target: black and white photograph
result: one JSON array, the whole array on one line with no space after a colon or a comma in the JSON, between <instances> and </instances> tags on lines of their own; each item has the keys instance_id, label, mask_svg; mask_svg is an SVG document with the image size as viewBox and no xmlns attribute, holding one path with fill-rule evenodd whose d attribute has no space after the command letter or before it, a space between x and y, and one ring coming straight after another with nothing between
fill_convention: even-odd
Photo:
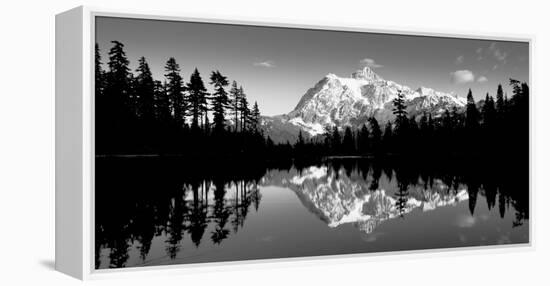
<instances>
[{"instance_id":1,"label":"black and white photograph","mask_svg":"<svg viewBox=\"0 0 550 286\"><path fill-rule=\"evenodd\" d=\"M530 42L522 41L288 27L95 16L93 84L94 152L94 201L93 236L95 269L359 254L530 244L530 94Z\"/></svg>"}]
</instances>

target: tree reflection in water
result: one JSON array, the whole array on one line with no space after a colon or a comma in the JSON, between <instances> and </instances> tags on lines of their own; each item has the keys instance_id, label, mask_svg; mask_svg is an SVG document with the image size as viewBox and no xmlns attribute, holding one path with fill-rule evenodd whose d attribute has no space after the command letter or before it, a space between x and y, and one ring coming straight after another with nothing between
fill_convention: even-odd
<instances>
[{"instance_id":1,"label":"tree reflection in water","mask_svg":"<svg viewBox=\"0 0 550 286\"><path fill-rule=\"evenodd\" d=\"M479 198L484 197L488 210L497 207L502 219L508 210L515 210L514 226L522 225L529 217L528 172L518 172L516 168L507 168L505 162L489 162L433 164L411 160L334 159L312 162L296 161L292 163L264 164L246 162L190 163L178 158L97 158L96 163L96 244L95 262L96 268L112 268L127 267L131 245L137 245L140 261L147 261L155 237L165 237L164 248L167 257L174 259L185 255L182 242L189 239L196 248L200 247L203 240L209 238L212 244L219 245L243 229L249 212L261 212L261 187L271 185L285 187L294 191L305 206L331 227L346 223L354 223L361 231L370 232L383 221L395 217L406 218L407 213L416 208L426 210L467 199L470 212L474 214Z\"/></svg>"}]
</instances>

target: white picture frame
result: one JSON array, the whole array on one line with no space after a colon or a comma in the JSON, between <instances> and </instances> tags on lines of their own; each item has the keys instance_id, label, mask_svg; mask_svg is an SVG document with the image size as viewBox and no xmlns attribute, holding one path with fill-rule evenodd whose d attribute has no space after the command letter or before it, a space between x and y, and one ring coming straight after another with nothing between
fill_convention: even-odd
<instances>
[{"instance_id":1,"label":"white picture frame","mask_svg":"<svg viewBox=\"0 0 550 286\"><path fill-rule=\"evenodd\" d=\"M286 262L319 263L323 259L337 257L329 256L262 260L162 266L101 270L96 270L94 266L94 108L93 92L94 88L93 72L94 46L94 20L96 16L106 16L144 19L186 21L246 25L342 31L368 32L407 35L417 35L446 37L521 41L529 44L529 58L531 62L534 36L516 35L472 35L451 31L427 31L405 30L398 31L382 28L336 27L298 23L282 23L235 19L215 19L188 17L177 14L152 15L136 11L119 11L81 6L56 15L56 77L55 130L56 169L55 250L55 267L58 271L82 280L96 279L121 275L136 275L136 272L167 274L175 272L196 271L198 265L203 270L210 271L218 267L229 267L245 263ZM338 255L338 258L353 259L364 257L380 256L402 254L421 256L431 256L438 252L444 255L452 255L457 252L470 253L485 251L489 253L514 250L523 251L533 248L533 195L530 170L529 202L530 208L529 243L517 245L472 247L383 253L372 253L345 255ZM532 112L530 112L530 143L532 141ZM532 151L530 151L530 168L532 168ZM530 111L534 101L530 101Z\"/></svg>"}]
</instances>

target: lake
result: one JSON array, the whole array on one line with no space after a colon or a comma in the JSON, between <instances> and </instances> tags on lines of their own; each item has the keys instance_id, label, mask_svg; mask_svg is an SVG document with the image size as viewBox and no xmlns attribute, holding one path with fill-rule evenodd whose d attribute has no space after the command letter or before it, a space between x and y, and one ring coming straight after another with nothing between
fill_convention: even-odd
<instances>
[{"instance_id":1,"label":"lake","mask_svg":"<svg viewBox=\"0 0 550 286\"><path fill-rule=\"evenodd\" d=\"M96 269L242 260L394 251L525 243L529 243L529 194L528 173L496 162L459 162L420 160L379 160L363 158L337 158L320 160L316 162L257 163L232 160L191 163L181 158L97 158L95 193L95 265Z\"/></svg>"}]
</instances>

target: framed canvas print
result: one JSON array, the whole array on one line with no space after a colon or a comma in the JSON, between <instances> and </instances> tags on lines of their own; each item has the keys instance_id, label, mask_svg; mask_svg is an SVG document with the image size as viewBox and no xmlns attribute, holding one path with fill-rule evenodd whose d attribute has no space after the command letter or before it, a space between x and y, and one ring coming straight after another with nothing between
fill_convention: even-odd
<instances>
[{"instance_id":1,"label":"framed canvas print","mask_svg":"<svg viewBox=\"0 0 550 286\"><path fill-rule=\"evenodd\" d=\"M271 23L246 22L235 19L197 19L178 16L131 14L79 7L56 16L56 269L82 279L129 269L153 269L209 263L377 254L408 251L417 252L531 245L530 208L530 38L443 34L420 31L393 31Z\"/></svg>"}]
</instances>

